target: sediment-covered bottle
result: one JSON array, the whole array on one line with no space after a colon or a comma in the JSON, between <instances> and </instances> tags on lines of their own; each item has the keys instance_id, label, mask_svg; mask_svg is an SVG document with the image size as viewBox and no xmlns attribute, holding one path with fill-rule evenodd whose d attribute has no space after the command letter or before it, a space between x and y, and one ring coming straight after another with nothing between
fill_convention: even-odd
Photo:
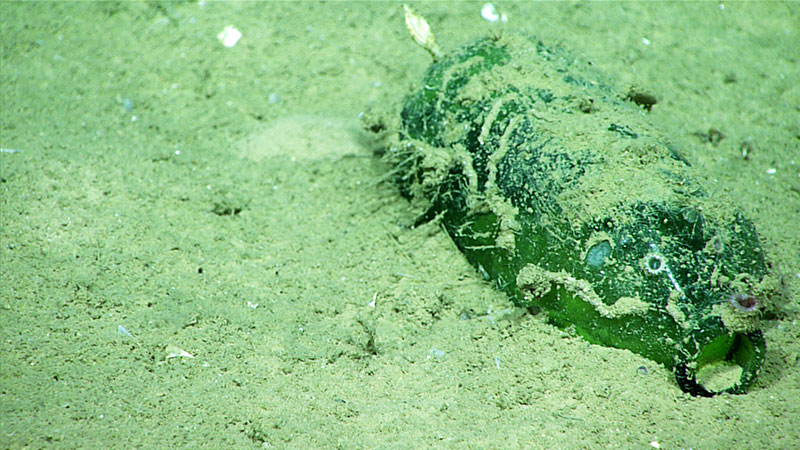
<instances>
[{"instance_id":1,"label":"sediment-covered bottle","mask_svg":"<svg viewBox=\"0 0 800 450\"><path fill-rule=\"evenodd\" d=\"M427 70L418 90L405 99L395 134L384 150L402 194L420 203L421 221L438 217L458 247L481 274L495 282L517 305L542 310L557 327L570 328L592 343L627 349L672 368L682 389L695 395L744 392L755 379L764 359L765 341L758 327L758 313L772 284L757 233L751 221L720 194L708 192L697 180L689 163L649 124L642 109L626 100L584 61L528 37L510 35L483 39L441 56Z\"/></svg>"}]
</instances>

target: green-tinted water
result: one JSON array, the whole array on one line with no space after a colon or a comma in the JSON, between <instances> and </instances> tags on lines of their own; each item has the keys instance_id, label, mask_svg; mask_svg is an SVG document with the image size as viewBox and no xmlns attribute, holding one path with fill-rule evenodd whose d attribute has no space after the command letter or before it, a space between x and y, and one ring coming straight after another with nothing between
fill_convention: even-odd
<instances>
[{"instance_id":1,"label":"green-tinted water","mask_svg":"<svg viewBox=\"0 0 800 450\"><path fill-rule=\"evenodd\" d=\"M500 4L510 21L491 24L480 18L480 3L413 5L430 21L444 50L503 28L536 35L581 54L623 86L635 85L659 98L649 115L708 179L711 192L726 192L752 218L789 295L765 314L766 361L760 378L747 395L697 399L681 393L667 370L629 352L592 345L513 308L504 295L483 281L435 223L409 230L416 213L391 185L379 182L388 168L371 156L374 145L359 129L357 114L377 104L398 105L431 61L406 35L400 4L370 3L0 3L0 148L0 175L0 447L210 446L363 447L642 447L656 441L663 447L792 447L798 443L800 326L796 324L800 257L796 219L800 213L797 29L797 3L700 3ZM216 37L229 24L244 33L235 47L224 47Z\"/></svg>"}]
</instances>

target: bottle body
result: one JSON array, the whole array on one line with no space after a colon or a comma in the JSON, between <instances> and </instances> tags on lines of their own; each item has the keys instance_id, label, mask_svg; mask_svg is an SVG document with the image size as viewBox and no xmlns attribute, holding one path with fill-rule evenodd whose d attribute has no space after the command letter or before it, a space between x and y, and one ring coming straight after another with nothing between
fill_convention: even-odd
<instances>
[{"instance_id":1,"label":"bottle body","mask_svg":"<svg viewBox=\"0 0 800 450\"><path fill-rule=\"evenodd\" d=\"M427 219L439 215L445 228L469 261L520 306L542 309L558 327L571 327L590 342L628 349L673 369L683 390L699 395L744 391L755 378L763 360L765 346L755 310L736 309L736 298L761 303L769 282L765 259L753 224L727 201L711 195L693 178L691 165L644 119L644 111L619 97L588 65L562 51L518 35L480 40L438 60L427 70L420 89L405 99L398 133L386 152L402 194L423 201ZM705 386L695 381L698 370L720 364L739 367L731 380Z\"/></svg>"}]
</instances>

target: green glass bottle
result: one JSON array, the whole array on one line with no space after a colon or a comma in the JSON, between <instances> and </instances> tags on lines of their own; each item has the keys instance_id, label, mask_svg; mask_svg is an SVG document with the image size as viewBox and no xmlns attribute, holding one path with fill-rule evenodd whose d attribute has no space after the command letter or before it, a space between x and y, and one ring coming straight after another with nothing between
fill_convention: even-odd
<instances>
[{"instance_id":1,"label":"green glass bottle","mask_svg":"<svg viewBox=\"0 0 800 450\"><path fill-rule=\"evenodd\" d=\"M673 369L681 389L694 395L743 392L754 382L764 359L765 341L758 327L758 314L773 285L754 225L720 195L712 195L693 178L691 165L645 120L643 109L619 96L585 61L526 37L512 35L482 39L447 55L435 54L437 60L427 69L419 89L405 99L396 132L384 150L402 194L422 204L421 221L439 217L450 236L479 272L496 283L519 306L541 310L559 327L570 328L590 342L630 350Z\"/></svg>"}]
</instances>

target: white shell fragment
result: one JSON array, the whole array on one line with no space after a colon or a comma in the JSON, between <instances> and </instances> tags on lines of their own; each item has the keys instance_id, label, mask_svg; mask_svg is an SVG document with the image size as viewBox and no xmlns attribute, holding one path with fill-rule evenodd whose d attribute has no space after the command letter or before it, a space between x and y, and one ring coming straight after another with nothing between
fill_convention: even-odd
<instances>
[{"instance_id":1,"label":"white shell fragment","mask_svg":"<svg viewBox=\"0 0 800 450\"><path fill-rule=\"evenodd\" d=\"M242 36L243 36L241 32L232 25L227 25L223 30L217 37L222 43L226 47L232 47L236 45Z\"/></svg>"},{"instance_id":2,"label":"white shell fragment","mask_svg":"<svg viewBox=\"0 0 800 450\"><path fill-rule=\"evenodd\" d=\"M172 344L168 344L166 348L166 354L165 359L168 359L178 357L194 358L194 356L186 351Z\"/></svg>"},{"instance_id":3,"label":"white shell fragment","mask_svg":"<svg viewBox=\"0 0 800 450\"><path fill-rule=\"evenodd\" d=\"M121 337L133 338L133 336L124 326L120 324L118 327L117 332L118 330L118 335L123 336Z\"/></svg>"},{"instance_id":4,"label":"white shell fragment","mask_svg":"<svg viewBox=\"0 0 800 450\"><path fill-rule=\"evenodd\" d=\"M487 3L482 6L481 11L481 17L486 20L490 22L495 22L499 21L506 22L508 21L508 16L504 13L498 13L493 3Z\"/></svg>"}]
</instances>

